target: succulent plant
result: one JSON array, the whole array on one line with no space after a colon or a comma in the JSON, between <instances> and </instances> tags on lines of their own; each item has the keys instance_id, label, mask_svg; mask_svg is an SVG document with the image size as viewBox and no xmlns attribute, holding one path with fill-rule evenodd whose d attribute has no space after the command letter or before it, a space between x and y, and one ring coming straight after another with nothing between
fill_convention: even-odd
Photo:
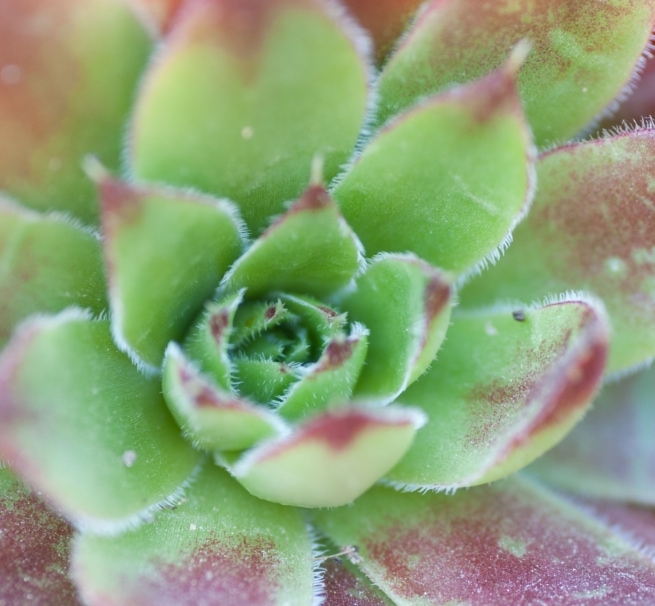
<instances>
[{"instance_id":1,"label":"succulent plant","mask_svg":"<svg viewBox=\"0 0 655 606\"><path fill-rule=\"evenodd\" d=\"M0 0L0 346L0 604L331 604L640 604L655 600L655 467L652 369L636 373L655 356L655 133L647 123L590 136L632 89L649 53L655 6L652 0L493 0L384 0L52 0Z\"/></svg>"}]
</instances>

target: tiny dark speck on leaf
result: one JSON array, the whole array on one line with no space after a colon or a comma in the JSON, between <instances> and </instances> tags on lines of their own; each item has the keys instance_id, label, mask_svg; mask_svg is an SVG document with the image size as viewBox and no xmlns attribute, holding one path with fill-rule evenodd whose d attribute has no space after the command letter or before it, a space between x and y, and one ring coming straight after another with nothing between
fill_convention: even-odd
<instances>
[{"instance_id":1,"label":"tiny dark speck on leaf","mask_svg":"<svg viewBox=\"0 0 655 606\"><path fill-rule=\"evenodd\" d=\"M526 318L524 311L520 309L516 310L515 309L512 313L513 318L517 321L523 322Z\"/></svg>"}]
</instances>

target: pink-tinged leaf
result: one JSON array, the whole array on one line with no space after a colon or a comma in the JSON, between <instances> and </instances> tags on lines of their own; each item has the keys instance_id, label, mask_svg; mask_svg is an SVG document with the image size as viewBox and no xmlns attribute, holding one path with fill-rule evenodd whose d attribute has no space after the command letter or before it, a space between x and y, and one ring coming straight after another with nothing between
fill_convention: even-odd
<instances>
[{"instance_id":1,"label":"pink-tinged leaf","mask_svg":"<svg viewBox=\"0 0 655 606\"><path fill-rule=\"evenodd\" d=\"M532 300L550 293L582 288L602 298L607 308L613 328L608 371L615 372L638 365L655 356L655 204L653 200L653 185L655 178L655 131L641 130L597 141L578 143L545 153L538 162L538 191L529 217L515 231L513 243L498 264L476 279L461 293L462 307L473 306L502 299Z\"/></svg>"},{"instance_id":2,"label":"pink-tinged leaf","mask_svg":"<svg viewBox=\"0 0 655 606\"><path fill-rule=\"evenodd\" d=\"M324 585L323 592L325 598L321 606L394 606L396 605L377 588L353 565L345 561L346 555L338 557L330 557L321 564L321 568L324 572L323 581Z\"/></svg>"},{"instance_id":3,"label":"pink-tinged leaf","mask_svg":"<svg viewBox=\"0 0 655 606\"><path fill-rule=\"evenodd\" d=\"M222 286L228 290L246 289L245 297L260 297L271 291L295 292L320 297L330 294L348 285L363 264L361 243L342 217L338 208L322 185L310 185L297 202L268 228L237 261L223 280Z\"/></svg>"},{"instance_id":4,"label":"pink-tinged leaf","mask_svg":"<svg viewBox=\"0 0 655 606\"><path fill-rule=\"evenodd\" d=\"M73 575L83 597L92 606L114 606L154 604L161 606L224 606L232 605L269 606L292 604L310 604L312 597L312 555L310 539L299 511L254 499L222 470L210 465L205 468L189 488L183 502L177 507L159 512L153 522L114 538L82 535L75 541L73 557Z\"/></svg>"},{"instance_id":5,"label":"pink-tinged leaf","mask_svg":"<svg viewBox=\"0 0 655 606\"><path fill-rule=\"evenodd\" d=\"M377 488L366 494L351 507L318 512L313 521L336 545L356 545L361 561L359 568L399 606L447 605L464 603L471 606L505 606L509 604L560 604L597 606L646 604L655 601L655 561L610 526L592 517L588 510L525 480L515 479L450 495L431 495L398 494L389 489Z\"/></svg>"},{"instance_id":6,"label":"pink-tinged leaf","mask_svg":"<svg viewBox=\"0 0 655 606\"><path fill-rule=\"evenodd\" d=\"M499 255L497 250L506 246L513 227L526 211L532 196L533 176L533 154L531 139L523 114L516 86L516 74L525 47L519 47L506 64L480 81L431 98L389 124L368 144L333 192L348 222L363 242L368 256L383 252L413 252L433 265L460 274Z\"/></svg>"},{"instance_id":7,"label":"pink-tinged leaf","mask_svg":"<svg viewBox=\"0 0 655 606\"><path fill-rule=\"evenodd\" d=\"M651 368L617 382L606 385L589 413L584 420L563 442L528 469L551 483L569 490L600 497L655 505L655 389L655 370Z\"/></svg>"},{"instance_id":8,"label":"pink-tinged leaf","mask_svg":"<svg viewBox=\"0 0 655 606\"><path fill-rule=\"evenodd\" d=\"M451 301L451 288L449 276L412 255L380 255L371 261L365 272L357 278L355 288L339 302L339 308L348 313L348 318L362 323L370 330L368 354L355 391L355 396L393 400L431 364L443 340L450 321Z\"/></svg>"},{"instance_id":9,"label":"pink-tinged leaf","mask_svg":"<svg viewBox=\"0 0 655 606\"><path fill-rule=\"evenodd\" d=\"M354 404L349 407L327 412L301 425L288 437L270 441L249 451L232 466L231 472L242 485L255 496L284 504L305 507L332 507L350 503L369 488L407 452L417 431L426 420L418 410L398 407L374 408Z\"/></svg>"},{"instance_id":10,"label":"pink-tinged leaf","mask_svg":"<svg viewBox=\"0 0 655 606\"><path fill-rule=\"evenodd\" d=\"M0 469L0 604L7 606L29 604L40 606L55 604L74 606L79 604L75 588L68 576L69 544L73 531L70 525L47 508L39 498L19 483L8 469Z\"/></svg>"},{"instance_id":11,"label":"pink-tinged leaf","mask_svg":"<svg viewBox=\"0 0 655 606\"><path fill-rule=\"evenodd\" d=\"M235 208L227 201L176 190L153 187L136 187L114 179L95 167L102 207L101 216L106 262L108 266L113 335L120 348L151 368L160 368L168 341L181 339L207 299L211 298L225 272L242 250L242 225Z\"/></svg>"},{"instance_id":12,"label":"pink-tinged leaf","mask_svg":"<svg viewBox=\"0 0 655 606\"><path fill-rule=\"evenodd\" d=\"M251 230L255 235L267 226L270 217L281 212L288 200L298 198L306 187L313 158L322 156L325 180L330 181L349 157L360 132L367 108L367 66L352 31L322 3L309 0L208 0L192 3L183 11L147 73L137 103L131 131L130 164L136 177L189 186L235 200Z\"/></svg>"},{"instance_id":13,"label":"pink-tinged leaf","mask_svg":"<svg viewBox=\"0 0 655 606\"><path fill-rule=\"evenodd\" d=\"M98 315L107 308L105 280L100 243L96 237L60 216L44 215L23 208L0 195L0 294L0 346L4 346L17 322L34 313L56 313L72 305L88 308Z\"/></svg>"},{"instance_id":14,"label":"pink-tinged leaf","mask_svg":"<svg viewBox=\"0 0 655 606\"><path fill-rule=\"evenodd\" d=\"M523 467L561 440L588 409L602 377L609 339L607 320L599 304L581 299L570 299L532 308L494 308L490 310L456 314L436 364L400 397L400 401L423 408L430 421L418 435L407 455L387 476L388 480L404 488L417 489L449 489L492 481Z\"/></svg>"},{"instance_id":15,"label":"pink-tinged leaf","mask_svg":"<svg viewBox=\"0 0 655 606\"><path fill-rule=\"evenodd\" d=\"M200 456L184 441L163 400L159 381L143 377L124 355L115 348L110 336L108 321L91 321L85 313L69 310L53 317L40 317L26 321L18 330L0 357L0 454L24 478L77 524L90 526L99 531L112 531L137 521L148 509L167 501L191 474Z\"/></svg>"},{"instance_id":16,"label":"pink-tinged leaf","mask_svg":"<svg viewBox=\"0 0 655 606\"><path fill-rule=\"evenodd\" d=\"M0 2L0 142L0 187L34 209L68 211L87 223L96 222L98 214L93 187L81 170L82 158L89 152L95 153L109 166L117 169L120 157L123 126L133 99L133 91L146 61L150 46L149 38L124 3L114 0L52 0L45 3L39 0L20 0Z\"/></svg>"},{"instance_id":17,"label":"pink-tinged leaf","mask_svg":"<svg viewBox=\"0 0 655 606\"><path fill-rule=\"evenodd\" d=\"M174 342L167 348L163 374L163 392L169 408L188 439L200 448L213 451L222 450L241 450L252 446L263 439L271 437L284 431L284 424L269 411L231 393L222 389L212 380L198 371Z\"/></svg>"},{"instance_id":18,"label":"pink-tinged leaf","mask_svg":"<svg viewBox=\"0 0 655 606\"><path fill-rule=\"evenodd\" d=\"M381 63L392 49L395 41L399 38L408 22L424 0L344 0L343 2L357 20L371 35L374 43L377 62Z\"/></svg>"},{"instance_id":19,"label":"pink-tinged leaf","mask_svg":"<svg viewBox=\"0 0 655 606\"><path fill-rule=\"evenodd\" d=\"M173 25L176 17L182 7L188 0L127 0L127 4L131 6L135 12L142 20L148 29L157 37L165 35Z\"/></svg>"},{"instance_id":20,"label":"pink-tinged leaf","mask_svg":"<svg viewBox=\"0 0 655 606\"><path fill-rule=\"evenodd\" d=\"M624 89L649 39L655 18L655 7L650 0L618 0L614 2L581 2L577 0L501 0L480 4L480 0L432 0L384 68L380 81L380 123L428 95L456 84L474 80L496 68L504 61L509 49L523 39L529 40L533 49L520 73L519 82L522 100L537 143L541 146L568 139L590 122Z\"/></svg>"}]
</instances>

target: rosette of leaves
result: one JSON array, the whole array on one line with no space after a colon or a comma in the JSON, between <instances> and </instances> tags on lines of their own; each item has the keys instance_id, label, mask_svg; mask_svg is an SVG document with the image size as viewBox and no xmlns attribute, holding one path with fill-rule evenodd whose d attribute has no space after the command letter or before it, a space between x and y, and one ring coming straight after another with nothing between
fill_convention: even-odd
<instances>
[{"instance_id":1,"label":"rosette of leaves","mask_svg":"<svg viewBox=\"0 0 655 606\"><path fill-rule=\"evenodd\" d=\"M590 141L579 135L628 89L647 52L655 7L647 0L529 2L449 0L387 2L300 0L55 0L0 1L0 186L0 310L0 455L7 466L0 473L0 602L116 604L504 604L509 602L640 603L655 596L655 563L626 534L655 545L648 512L566 498L542 482L586 490L588 495L653 504L653 449L644 432L652 372L607 387L589 418L527 474L500 481L554 447L587 412L604 378L625 375L655 355L655 135L646 125Z\"/></svg>"}]
</instances>

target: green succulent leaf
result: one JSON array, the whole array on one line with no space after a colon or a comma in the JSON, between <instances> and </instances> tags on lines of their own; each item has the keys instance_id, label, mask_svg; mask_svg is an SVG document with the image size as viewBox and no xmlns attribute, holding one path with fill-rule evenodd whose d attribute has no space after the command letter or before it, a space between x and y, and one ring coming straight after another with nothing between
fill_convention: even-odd
<instances>
[{"instance_id":1,"label":"green succulent leaf","mask_svg":"<svg viewBox=\"0 0 655 606\"><path fill-rule=\"evenodd\" d=\"M224 196L236 201L248 226L255 235L267 225L269 217L283 210L285 201L299 197L306 185L313 157L323 156L325 178L330 181L350 155L364 120L368 97L366 65L353 39L320 5L309 0L273 0L245 6L229 0L210 2L190 3L168 35L156 61L151 64L139 96L131 130L130 165L136 177L169 182Z\"/></svg>"},{"instance_id":2,"label":"green succulent leaf","mask_svg":"<svg viewBox=\"0 0 655 606\"><path fill-rule=\"evenodd\" d=\"M655 424L655 370L651 368L616 382L605 385L584 422L575 428L562 443L533 464L528 470L544 480L568 490L602 498L655 505L655 444L653 440L653 428Z\"/></svg>"},{"instance_id":3,"label":"green succulent leaf","mask_svg":"<svg viewBox=\"0 0 655 606\"><path fill-rule=\"evenodd\" d=\"M269 411L222 389L209 378L198 371L175 343L171 343L167 349L163 374L163 391L167 404L187 438L200 448L212 451L229 450L241 450L252 446L263 439L271 437L284 431L284 424Z\"/></svg>"},{"instance_id":4,"label":"green succulent leaf","mask_svg":"<svg viewBox=\"0 0 655 606\"><path fill-rule=\"evenodd\" d=\"M68 575L69 543L73 533L72 527L61 518L47 508L39 497L21 484L9 469L0 467L0 543L2 547L0 554L0 604L63 604L74 606L78 604L76 590Z\"/></svg>"},{"instance_id":5,"label":"green succulent leaf","mask_svg":"<svg viewBox=\"0 0 655 606\"><path fill-rule=\"evenodd\" d=\"M88 314L71 309L54 317L42 317L26 321L0 356L0 455L72 520L100 531L117 529L137 520L146 510L168 499L189 476L200 457L182 438L162 399L159 380L145 378L112 343L108 322L90 320Z\"/></svg>"},{"instance_id":6,"label":"green succulent leaf","mask_svg":"<svg viewBox=\"0 0 655 606\"><path fill-rule=\"evenodd\" d=\"M434 358L444 338L449 324L451 305L451 290L448 276L412 255L380 255L372 260L364 274L356 280L356 287L339 302L340 309L347 312L350 319L364 323L370 331L368 354L355 392L357 396L392 400L425 371Z\"/></svg>"},{"instance_id":7,"label":"green succulent leaf","mask_svg":"<svg viewBox=\"0 0 655 606\"><path fill-rule=\"evenodd\" d=\"M226 201L175 190L152 187L135 187L104 175L97 175L102 208L102 228L109 276L113 334L120 348L150 368L159 369L167 343L173 339L181 339L206 300L213 294L226 270L238 256L243 246L241 222L232 205Z\"/></svg>"},{"instance_id":8,"label":"green succulent leaf","mask_svg":"<svg viewBox=\"0 0 655 606\"><path fill-rule=\"evenodd\" d=\"M73 305L87 307L98 315L107 308L104 270L100 243L96 237L70 220L58 215L43 215L23 208L11 200L0 195L0 347L7 342L15 326L19 321L36 312L55 313Z\"/></svg>"},{"instance_id":9,"label":"green succulent leaf","mask_svg":"<svg viewBox=\"0 0 655 606\"><path fill-rule=\"evenodd\" d=\"M479 0L433 0L385 66L379 81L380 107L378 115L379 124L429 95L450 86L477 79L496 68L504 61L509 48L523 39L529 39L533 49L519 75L519 86L527 117L539 146L566 140L578 132L600 113L625 88L631 77L634 67L648 42L655 19L655 8L650 0L619 0L599 3L576 0L501 0L480 5Z\"/></svg>"},{"instance_id":10,"label":"green succulent leaf","mask_svg":"<svg viewBox=\"0 0 655 606\"><path fill-rule=\"evenodd\" d=\"M29 207L43 211L67 211L88 224L97 222L98 211L92 184L85 178L81 169L82 157L91 152L96 154L109 166L117 169L121 151L122 129L133 98L133 92L146 61L151 44L146 34L123 3L112 0L91 0L85 1L55 0L44 3L37 0L22 0L18 2L4 2L0 8L0 53L2 63L0 110L0 187Z\"/></svg>"},{"instance_id":11,"label":"green succulent leaf","mask_svg":"<svg viewBox=\"0 0 655 606\"><path fill-rule=\"evenodd\" d=\"M472 306L501 299L528 299L580 287L602 298L610 316L613 330L608 372L618 372L635 366L655 357L655 208L652 199L655 182L655 131L640 130L592 142L577 143L543 154L538 161L538 192L528 219L516 230L511 248L499 263L474 281L461 293L462 307Z\"/></svg>"},{"instance_id":12,"label":"green succulent leaf","mask_svg":"<svg viewBox=\"0 0 655 606\"><path fill-rule=\"evenodd\" d=\"M589 511L539 486L517 478L452 494L401 494L385 488L375 488L356 501L352 507L316 512L313 519L319 529L338 545L357 546L361 570L399 606L470 604L476 606L504 606L509 603L639 604L650 599L655 591L655 564L643 550L614 527L591 516Z\"/></svg>"},{"instance_id":13,"label":"green succulent leaf","mask_svg":"<svg viewBox=\"0 0 655 606\"><path fill-rule=\"evenodd\" d=\"M608 344L608 325L601 306L582 299L571 298L539 307L518 309L502 308L455 314L448 338L440 352L438 362L403 394L399 400L421 407L431 420L417 436L408 454L387 476L387 480L401 487L416 489L450 489L492 481L520 469L563 438L589 407L602 377Z\"/></svg>"},{"instance_id":14,"label":"green succulent leaf","mask_svg":"<svg viewBox=\"0 0 655 606\"><path fill-rule=\"evenodd\" d=\"M228 291L246 288L246 297L259 297L271 291L300 292L306 295L321 297L335 292L348 284L363 264L361 245L356 236L345 222L336 205L321 185L311 185L294 205L256 240L253 244L238 260L225 276L221 286Z\"/></svg>"},{"instance_id":15,"label":"green succulent leaf","mask_svg":"<svg viewBox=\"0 0 655 606\"><path fill-rule=\"evenodd\" d=\"M105 537L83 534L75 540L72 566L74 577L83 597L88 603L121 606L128 604L155 604L163 606L182 606L244 604L261 605L310 604L312 597L312 548L300 511L254 499L223 471L207 464L186 493L184 502L175 508L158 512L154 522L116 537Z\"/></svg>"},{"instance_id":16,"label":"green succulent leaf","mask_svg":"<svg viewBox=\"0 0 655 606\"><path fill-rule=\"evenodd\" d=\"M516 88L515 74L520 58L515 54L506 65L478 82L431 98L389 124L368 144L333 192L347 220L361 239L368 254L412 251L433 265L461 274L498 254L498 247L504 247L515 224L526 211L532 192L532 147Z\"/></svg>"},{"instance_id":17,"label":"green succulent leaf","mask_svg":"<svg viewBox=\"0 0 655 606\"><path fill-rule=\"evenodd\" d=\"M231 467L231 473L251 494L274 502L305 507L332 507L349 503L369 488L407 452L417 431L425 421L423 414L415 409L400 407L376 408L353 404L351 406L323 413L302 424L289 436L270 441L249 451Z\"/></svg>"}]
</instances>

